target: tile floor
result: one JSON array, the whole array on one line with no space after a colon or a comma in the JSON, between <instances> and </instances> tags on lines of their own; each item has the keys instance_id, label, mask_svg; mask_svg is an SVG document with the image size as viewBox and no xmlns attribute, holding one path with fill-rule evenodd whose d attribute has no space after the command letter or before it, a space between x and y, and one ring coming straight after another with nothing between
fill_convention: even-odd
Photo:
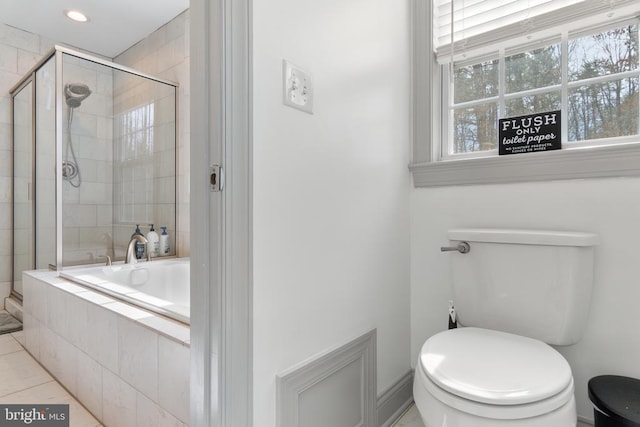
<instances>
[{"instance_id":1,"label":"tile floor","mask_svg":"<svg viewBox=\"0 0 640 427\"><path fill-rule=\"evenodd\" d=\"M392 427L425 427L416 408L413 403L410 407Z\"/></svg>"},{"instance_id":2,"label":"tile floor","mask_svg":"<svg viewBox=\"0 0 640 427\"><path fill-rule=\"evenodd\" d=\"M23 331L0 335L0 404L70 404L70 427L94 427L101 426L100 422L96 419L79 403L37 362L27 353L23 346L24 342L24 336Z\"/></svg>"}]
</instances>

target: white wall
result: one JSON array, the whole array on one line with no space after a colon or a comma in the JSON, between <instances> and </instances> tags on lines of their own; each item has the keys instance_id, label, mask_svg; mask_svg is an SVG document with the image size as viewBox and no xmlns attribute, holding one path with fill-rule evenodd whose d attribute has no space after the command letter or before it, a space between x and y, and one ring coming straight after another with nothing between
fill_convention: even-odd
<instances>
[{"instance_id":1,"label":"white wall","mask_svg":"<svg viewBox=\"0 0 640 427\"><path fill-rule=\"evenodd\" d=\"M319 2L304 0L253 0L253 101L254 329L254 426L266 427L275 426L276 374L325 350L340 345L373 328L378 328L378 392L384 391L410 369L409 338L409 204L410 176L407 168L409 139L409 3L392 0L330 0ZM313 116L282 105L282 63L286 58L312 74L316 90Z\"/></svg>"},{"instance_id":2,"label":"white wall","mask_svg":"<svg viewBox=\"0 0 640 427\"><path fill-rule=\"evenodd\" d=\"M499 185L493 185L411 190L411 347L412 363L416 363L418 351L426 338L447 327L447 301L451 298L447 257L439 252L439 246L448 243L446 235L448 229L456 227L503 227L570 230L594 232L600 235L601 244L596 248L594 286L591 308L584 338L576 345L557 349L569 360L574 375L579 416L593 420L592 411L587 395L587 380L593 376L608 373L640 377L640 366L637 362L640 354L640 340L637 329L640 324L640 288L638 284L640 273L639 255L634 244L640 240L638 221L640 217L640 178L619 178Z\"/></svg>"}]
</instances>

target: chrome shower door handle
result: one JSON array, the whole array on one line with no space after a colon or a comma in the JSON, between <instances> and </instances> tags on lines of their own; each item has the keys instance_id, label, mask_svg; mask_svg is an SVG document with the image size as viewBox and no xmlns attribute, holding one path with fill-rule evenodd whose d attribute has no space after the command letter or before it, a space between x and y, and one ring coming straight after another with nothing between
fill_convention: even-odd
<instances>
[{"instance_id":1,"label":"chrome shower door handle","mask_svg":"<svg viewBox=\"0 0 640 427\"><path fill-rule=\"evenodd\" d=\"M443 252L448 251L457 251L462 254L466 254L466 253L470 252L470 247L469 243L465 242L461 242L457 244L459 245L448 247L442 247L439 249Z\"/></svg>"}]
</instances>

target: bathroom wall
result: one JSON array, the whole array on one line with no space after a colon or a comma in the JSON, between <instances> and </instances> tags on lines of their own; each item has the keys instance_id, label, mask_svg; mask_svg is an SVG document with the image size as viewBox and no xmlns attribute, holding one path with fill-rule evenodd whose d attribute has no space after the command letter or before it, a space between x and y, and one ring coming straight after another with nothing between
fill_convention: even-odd
<instances>
[{"instance_id":1,"label":"bathroom wall","mask_svg":"<svg viewBox=\"0 0 640 427\"><path fill-rule=\"evenodd\" d=\"M179 83L178 96L178 115L177 194L177 216L179 233L176 235L175 229L168 228L171 239L171 246L176 247L179 256L189 256L189 86L189 11L187 10L126 51L114 58L114 62L122 64L135 69L161 78ZM122 235L126 237L130 236L133 230L122 230ZM171 190L165 185L160 185L158 189ZM168 224L155 224L159 234L159 226ZM161 200L168 199L160 193ZM175 246L176 236L178 244ZM160 171L160 180L163 176Z\"/></svg>"},{"instance_id":2,"label":"bathroom wall","mask_svg":"<svg viewBox=\"0 0 640 427\"><path fill-rule=\"evenodd\" d=\"M0 23L0 308L4 307L4 298L10 294L12 240L11 231L12 208L11 203L12 186L11 123L11 98L8 92L40 58L53 46L53 42L35 35Z\"/></svg>"},{"instance_id":3,"label":"bathroom wall","mask_svg":"<svg viewBox=\"0 0 640 427\"><path fill-rule=\"evenodd\" d=\"M601 244L596 248L595 263L595 279L589 317L584 338L578 344L557 349L569 360L574 374L578 413L582 420L593 420L592 411L587 395L587 380L593 376L608 373L640 377L640 367L637 362L640 346L637 330L640 323L638 304L640 300L640 265L634 243L640 239L640 202L637 196L640 192L640 178L611 178L533 183L417 189L411 191L411 362L416 363L418 351L426 338L439 331L446 329L448 301L451 297L450 278L447 256L439 252L439 247L447 243L447 230L457 227L501 227L570 230L594 232L600 236Z\"/></svg>"},{"instance_id":4,"label":"bathroom wall","mask_svg":"<svg viewBox=\"0 0 640 427\"><path fill-rule=\"evenodd\" d=\"M324 1L254 0L252 17L253 153L253 239L254 426L275 427L276 374L377 327L377 391L379 395L410 370L409 337L409 204L410 176L407 168L409 140L409 3L386 0ZM293 62L312 74L315 90L314 111L312 115L282 105L282 59Z\"/></svg>"}]
</instances>

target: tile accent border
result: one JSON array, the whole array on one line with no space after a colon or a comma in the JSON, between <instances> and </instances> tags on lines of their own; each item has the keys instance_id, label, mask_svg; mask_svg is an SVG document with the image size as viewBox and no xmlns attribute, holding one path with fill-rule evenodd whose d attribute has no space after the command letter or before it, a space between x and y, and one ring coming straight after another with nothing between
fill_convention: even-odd
<instances>
[{"instance_id":1,"label":"tile accent border","mask_svg":"<svg viewBox=\"0 0 640 427\"><path fill-rule=\"evenodd\" d=\"M294 367L277 376L277 387L276 400L277 404L276 425L280 427L303 427L321 425L348 425L357 417L357 423L352 427L376 426L376 381L376 330L374 329L344 345ZM320 415L323 421L318 425Z\"/></svg>"}]
</instances>

